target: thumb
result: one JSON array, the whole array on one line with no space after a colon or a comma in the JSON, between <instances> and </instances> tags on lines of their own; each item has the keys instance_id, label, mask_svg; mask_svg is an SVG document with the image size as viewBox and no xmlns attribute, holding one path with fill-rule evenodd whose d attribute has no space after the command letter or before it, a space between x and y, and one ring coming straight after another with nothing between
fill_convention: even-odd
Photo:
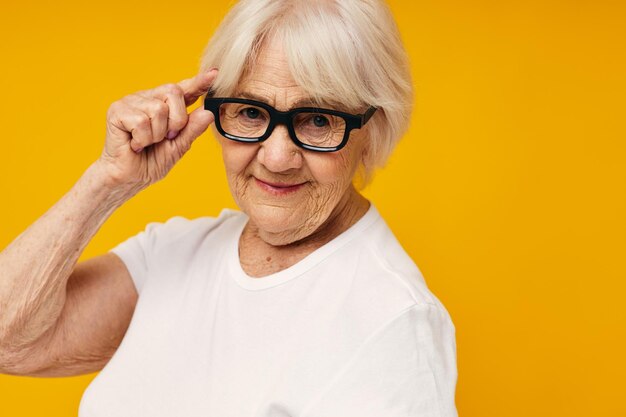
<instances>
[{"instance_id":1,"label":"thumb","mask_svg":"<svg viewBox=\"0 0 626 417\"><path fill-rule=\"evenodd\" d=\"M211 68L210 70L201 72L195 76L191 78L180 81L178 84L183 90L184 94L185 105L188 106L196 102L197 99L208 91L217 77L218 72L217 68Z\"/></svg>"},{"instance_id":2,"label":"thumb","mask_svg":"<svg viewBox=\"0 0 626 417\"><path fill-rule=\"evenodd\" d=\"M214 116L211 111L205 110L203 106L200 106L190 113L187 124L180 132L177 137L173 140L182 145L185 149L189 149L194 140L203 133L214 120Z\"/></svg>"}]
</instances>

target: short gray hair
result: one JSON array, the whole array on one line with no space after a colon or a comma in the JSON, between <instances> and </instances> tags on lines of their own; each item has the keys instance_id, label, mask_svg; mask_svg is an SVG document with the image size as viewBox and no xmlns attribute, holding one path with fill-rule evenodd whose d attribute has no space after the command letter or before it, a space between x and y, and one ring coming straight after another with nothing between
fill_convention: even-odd
<instances>
[{"instance_id":1,"label":"short gray hair","mask_svg":"<svg viewBox=\"0 0 626 417\"><path fill-rule=\"evenodd\" d=\"M253 65L264 41L276 35L281 38L294 80L318 103L339 103L346 110L358 112L371 105L379 108L367 125L368 141L360 169L362 186L370 181L375 169L384 165L398 141L408 128L413 104L413 93L409 62L394 18L386 3L381 0L241 0L233 6L213 35L202 53L200 71L215 67L221 69L212 89L219 96L228 96L234 93L246 70Z\"/></svg>"}]
</instances>

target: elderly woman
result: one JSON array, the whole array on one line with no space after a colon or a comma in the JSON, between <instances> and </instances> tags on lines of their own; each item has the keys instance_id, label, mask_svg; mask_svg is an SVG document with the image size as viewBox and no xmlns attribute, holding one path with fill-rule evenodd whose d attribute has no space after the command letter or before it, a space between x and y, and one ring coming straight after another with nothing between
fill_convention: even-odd
<instances>
[{"instance_id":1,"label":"elderly woman","mask_svg":"<svg viewBox=\"0 0 626 417\"><path fill-rule=\"evenodd\" d=\"M377 0L328 0L324 1L244 0L234 6L209 42L202 59L201 71L195 77L126 96L109 107L104 150L71 191L4 250L0 258L0 370L10 375L63 376L100 371L82 397L79 416L350 417L457 416L454 399L457 374L454 326L445 308L428 289L421 274L374 207L352 184L368 182L374 169L382 165L408 124L412 99L409 70L396 25L385 3ZM154 222L104 255L76 264L79 254L112 212L138 192L162 178L211 124L219 141L232 194L241 211L223 210L218 217L187 218L176 216L162 223ZM203 105L188 114L185 108L202 97Z\"/></svg>"}]
</instances>

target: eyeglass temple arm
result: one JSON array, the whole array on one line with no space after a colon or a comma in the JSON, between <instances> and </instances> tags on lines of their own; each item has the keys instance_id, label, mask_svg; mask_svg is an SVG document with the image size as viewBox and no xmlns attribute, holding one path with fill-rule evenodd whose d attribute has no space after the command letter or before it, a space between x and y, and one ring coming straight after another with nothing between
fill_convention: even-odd
<instances>
[{"instance_id":1,"label":"eyeglass temple arm","mask_svg":"<svg viewBox=\"0 0 626 417\"><path fill-rule=\"evenodd\" d=\"M377 107L371 106L370 106L366 112L362 115L362 125L366 124L367 122L377 110Z\"/></svg>"}]
</instances>

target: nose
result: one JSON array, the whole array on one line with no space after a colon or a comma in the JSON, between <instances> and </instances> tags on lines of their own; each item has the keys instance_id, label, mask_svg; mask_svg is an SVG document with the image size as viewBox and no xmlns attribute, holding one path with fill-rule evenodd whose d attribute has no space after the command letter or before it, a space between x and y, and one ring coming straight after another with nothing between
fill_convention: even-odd
<instances>
[{"instance_id":1,"label":"nose","mask_svg":"<svg viewBox=\"0 0 626 417\"><path fill-rule=\"evenodd\" d=\"M291 139L286 126L282 125L277 125L268 139L262 142L257 154L258 161L266 168L270 171L278 173L287 171L291 169L299 169L302 165L302 154L299 149Z\"/></svg>"}]
</instances>

